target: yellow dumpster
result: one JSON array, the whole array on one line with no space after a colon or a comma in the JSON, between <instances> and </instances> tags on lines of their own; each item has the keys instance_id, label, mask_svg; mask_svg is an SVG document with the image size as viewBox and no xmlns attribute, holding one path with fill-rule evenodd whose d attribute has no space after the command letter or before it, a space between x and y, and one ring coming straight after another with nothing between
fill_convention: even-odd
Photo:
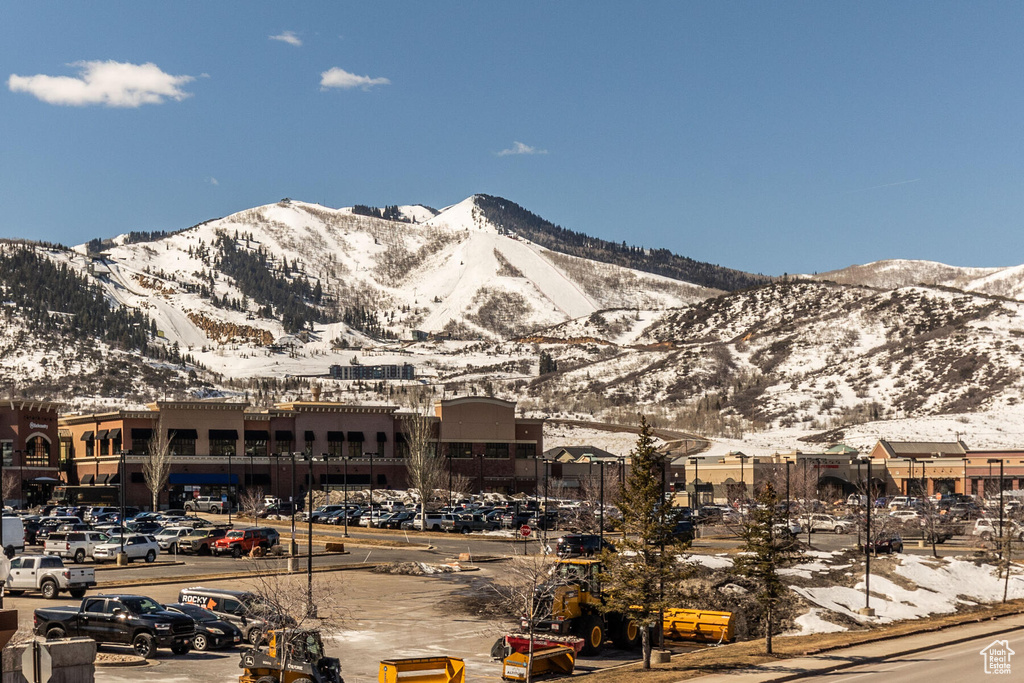
<instances>
[{"instance_id":1,"label":"yellow dumpster","mask_svg":"<svg viewBox=\"0 0 1024 683\"><path fill-rule=\"evenodd\" d=\"M424 658L398 659L381 661L379 666L378 683L465 683L465 667L463 659L448 657L430 657Z\"/></svg>"},{"instance_id":2,"label":"yellow dumpster","mask_svg":"<svg viewBox=\"0 0 1024 683\"><path fill-rule=\"evenodd\" d=\"M733 616L731 612L720 612L677 608L665 610L663 624L665 638L670 638L703 642L732 642L734 635Z\"/></svg>"},{"instance_id":3,"label":"yellow dumpster","mask_svg":"<svg viewBox=\"0 0 1024 683\"><path fill-rule=\"evenodd\" d=\"M547 674L554 674L571 675L574 669L575 661L575 650L568 646L558 645L550 647L539 648L534 651L530 676L531 680L535 677ZM527 668L530 661L528 653L514 652L504 659L502 676L503 680L520 681L527 680Z\"/></svg>"}]
</instances>

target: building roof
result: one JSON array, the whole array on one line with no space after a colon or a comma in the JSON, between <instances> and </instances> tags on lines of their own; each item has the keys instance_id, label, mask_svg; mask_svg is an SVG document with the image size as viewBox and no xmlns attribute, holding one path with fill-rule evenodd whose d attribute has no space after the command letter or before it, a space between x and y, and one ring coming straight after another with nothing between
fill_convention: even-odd
<instances>
[{"instance_id":1,"label":"building roof","mask_svg":"<svg viewBox=\"0 0 1024 683\"><path fill-rule=\"evenodd\" d=\"M825 451L826 454L856 454L860 451L854 448L844 444L836 444Z\"/></svg>"},{"instance_id":2,"label":"building roof","mask_svg":"<svg viewBox=\"0 0 1024 683\"><path fill-rule=\"evenodd\" d=\"M592 446L564 446L549 449L542 454L545 459L566 462L586 463L603 461L617 461L619 456Z\"/></svg>"},{"instance_id":3,"label":"building roof","mask_svg":"<svg viewBox=\"0 0 1024 683\"><path fill-rule=\"evenodd\" d=\"M947 457L962 457L967 454L968 448L962 441L948 442L911 441L903 442L881 440L878 443L889 458L910 457L930 457L934 456Z\"/></svg>"}]
</instances>

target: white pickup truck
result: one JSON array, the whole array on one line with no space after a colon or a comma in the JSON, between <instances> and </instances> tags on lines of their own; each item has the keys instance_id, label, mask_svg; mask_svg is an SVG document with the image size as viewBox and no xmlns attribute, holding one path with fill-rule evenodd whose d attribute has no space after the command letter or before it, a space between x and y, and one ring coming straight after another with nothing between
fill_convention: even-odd
<instances>
[{"instance_id":1,"label":"white pickup truck","mask_svg":"<svg viewBox=\"0 0 1024 683\"><path fill-rule=\"evenodd\" d=\"M83 597L88 589L96 585L94 568L65 568L62 558L45 555L26 555L17 557L10 561L10 570L6 578L4 590L13 596L26 591L39 591L46 599L56 599L63 590L69 592L72 597L79 598Z\"/></svg>"},{"instance_id":2,"label":"white pickup truck","mask_svg":"<svg viewBox=\"0 0 1024 683\"><path fill-rule=\"evenodd\" d=\"M55 555L67 559L71 559L77 564L81 564L87 558L94 559L94 551L97 546L109 541L109 535L96 531L74 531L72 532L52 532L45 541L43 551L45 555Z\"/></svg>"}]
</instances>

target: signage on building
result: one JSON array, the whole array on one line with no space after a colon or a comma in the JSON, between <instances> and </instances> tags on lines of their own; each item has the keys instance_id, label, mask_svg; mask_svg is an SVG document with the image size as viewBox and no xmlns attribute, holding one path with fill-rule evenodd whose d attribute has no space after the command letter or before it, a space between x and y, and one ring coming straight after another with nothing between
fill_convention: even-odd
<instances>
[{"instance_id":1,"label":"signage on building","mask_svg":"<svg viewBox=\"0 0 1024 683\"><path fill-rule=\"evenodd\" d=\"M37 423L33 422L29 422L29 427L32 429L48 429L48 425L46 424Z\"/></svg>"}]
</instances>

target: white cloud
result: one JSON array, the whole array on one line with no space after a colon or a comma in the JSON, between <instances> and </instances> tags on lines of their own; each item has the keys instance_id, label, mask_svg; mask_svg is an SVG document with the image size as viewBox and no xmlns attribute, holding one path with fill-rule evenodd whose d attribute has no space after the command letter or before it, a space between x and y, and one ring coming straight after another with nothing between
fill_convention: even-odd
<instances>
[{"instance_id":1,"label":"white cloud","mask_svg":"<svg viewBox=\"0 0 1024 683\"><path fill-rule=\"evenodd\" d=\"M167 74L153 63L139 64L123 63L112 61L80 61L68 65L79 68L79 77L39 75L27 76L11 75L8 80L8 88L13 92L26 92L49 104L73 106L103 105L109 107L136 108L144 104L161 104L166 97L179 101L191 96L179 87L195 79L191 76L183 75L178 76Z\"/></svg>"},{"instance_id":2,"label":"white cloud","mask_svg":"<svg viewBox=\"0 0 1024 683\"><path fill-rule=\"evenodd\" d=\"M207 180L207 182L213 186L218 186L219 182L216 178L211 176Z\"/></svg>"},{"instance_id":3,"label":"white cloud","mask_svg":"<svg viewBox=\"0 0 1024 683\"><path fill-rule=\"evenodd\" d=\"M529 155L548 154L547 150L536 148L517 141L515 141L512 146L513 147L496 152L498 156L518 155Z\"/></svg>"},{"instance_id":4,"label":"white cloud","mask_svg":"<svg viewBox=\"0 0 1024 683\"><path fill-rule=\"evenodd\" d=\"M302 40L298 37L294 31L287 30L277 35L269 36L269 39L284 42L297 47L301 47L303 44Z\"/></svg>"},{"instance_id":5,"label":"white cloud","mask_svg":"<svg viewBox=\"0 0 1024 683\"><path fill-rule=\"evenodd\" d=\"M325 90L329 88L336 88L349 89L359 87L365 91L376 85L387 85L391 83L389 79L381 77L375 78L371 78L367 76L359 76L348 72L338 67L333 67L321 73L321 90Z\"/></svg>"}]
</instances>

